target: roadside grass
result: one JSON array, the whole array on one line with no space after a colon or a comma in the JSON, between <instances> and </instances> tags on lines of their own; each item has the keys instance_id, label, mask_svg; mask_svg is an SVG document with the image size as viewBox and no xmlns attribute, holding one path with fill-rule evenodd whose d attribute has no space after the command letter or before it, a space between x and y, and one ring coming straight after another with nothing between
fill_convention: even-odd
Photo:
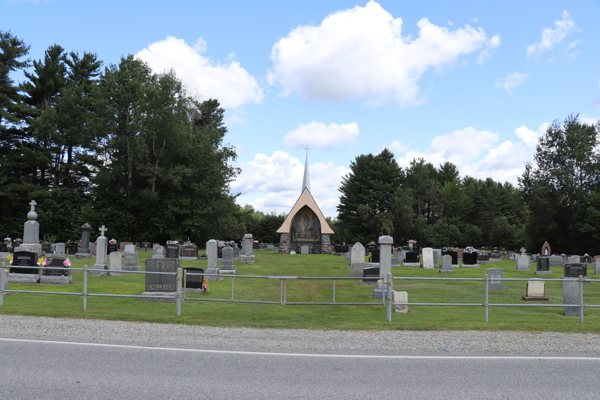
<instances>
[{"instance_id":1,"label":"roadside grass","mask_svg":"<svg viewBox=\"0 0 600 400\"><path fill-rule=\"evenodd\" d=\"M81 296L12 293L4 295L4 306L0 308L0 314L39 316L62 318L80 318L231 327L363 330L507 330L512 331L597 333L600 329L600 309L585 308L585 322L581 324L578 317L565 317L563 307L489 307L489 323L483 321L483 306L409 306L409 314L393 313L393 322L387 323L384 307L377 305L354 306L338 305L292 305L231 303L191 301L182 302L182 316L176 317L174 304L142 302L133 298L88 297L88 311L83 312L83 300ZM237 275L324 277L344 277L348 275L347 264L343 257L327 255L285 255L264 251L257 251L254 265L237 264ZM409 302L438 303L483 303L484 289L482 281L395 281L393 289L408 292ZM391 268L394 276L419 277L483 278L488 268L505 268L505 278L526 278L557 279L563 275L562 267L552 267L553 275L536 277L532 271L516 271L515 261L503 260L473 269L461 268L451 275L440 275L438 271L415 268ZM122 277L88 276L88 289L90 293L102 293L138 295L144 291L144 275L123 273ZM287 284L287 302L332 302L332 280L289 280ZM251 279L237 278L235 284L235 299L240 300L280 301L280 279ZM371 298L372 287L359 285L357 280L336 281L336 302L378 302ZM516 304L534 304L523 301L526 281L505 281L503 291L489 291L489 303ZM73 285L63 286L8 283L9 289L79 293L83 292L83 272L72 272ZM209 281L209 292L204 294L187 294L191 298L232 299L232 278L226 275L223 281ZM546 295L550 300L541 304L563 304L561 282L546 282ZM584 284L585 304L600 304L600 281ZM181 267L207 268L207 260L181 261ZM93 266L94 259L73 260L73 267ZM152 253L141 251L141 265ZM589 277L594 278L591 267Z\"/></svg>"}]
</instances>

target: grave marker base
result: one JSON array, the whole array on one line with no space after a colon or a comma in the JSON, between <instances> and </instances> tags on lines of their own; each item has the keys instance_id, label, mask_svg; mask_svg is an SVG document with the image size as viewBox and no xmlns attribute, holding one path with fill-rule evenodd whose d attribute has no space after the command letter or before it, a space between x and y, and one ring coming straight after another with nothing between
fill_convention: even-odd
<instances>
[{"instance_id":1,"label":"grave marker base","mask_svg":"<svg viewBox=\"0 0 600 400\"><path fill-rule=\"evenodd\" d=\"M464 268L480 268L479 264L462 264L461 267Z\"/></svg>"},{"instance_id":2,"label":"grave marker base","mask_svg":"<svg viewBox=\"0 0 600 400\"><path fill-rule=\"evenodd\" d=\"M8 279L7 281L11 283L38 283L40 279L40 275L38 274L25 274L13 273L9 273L8 275Z\"/></svg>"},{"instance_id":3,"label":"grave marker base","mask_svg":"<svg viewBox=\"0 0 600 400\"><path fill-rule=\"evenodd\" d=\"M523 296L522 299L526 301L547 301L550 299L547 297L529 296Z\"/></svg>"},{"instance_id":4,"label":"grave marker base","mask_svg":"<svg viewBox=\"0 0 600 400\"><path fill-rule=\"evenodd\" d=\"M552 271L535 271L535 275L552 275Z\"/></svg>"},{"instance_id":5,"label":"grave marker base","mask_svg":"<svg viewBox=\"0 0 600 400\"><path fill-rule=\"evenodd\" d=\"M140 300L143 302L164 303L175 303L176 299L175 298L171 299L165 298L167 299L159 298L141 298ZM177 292L143 292L142 295L153 296L175 296Z\"/></svg>"},{"instance_id":6,"label":"grave marker base","mask_svg":"<svg viewBox=\"0 0 600 400\"><path fill-rule=\"evenodd\" d=\"M43 285L67 285L72 284L72 276L44 276L43 274L40 278L40 284Z\"/></svg>"},{"instance_id":7,"label":"grave marker base","mask_svg":"<svg viewBox=\"0 0 600 400\"><path fill-rule=\"evenodd\" d=\"M405 267L409 267L420 268L421 266L421 264L419 263L404 263L403 266Z\"/></svg>"}]
</instances>

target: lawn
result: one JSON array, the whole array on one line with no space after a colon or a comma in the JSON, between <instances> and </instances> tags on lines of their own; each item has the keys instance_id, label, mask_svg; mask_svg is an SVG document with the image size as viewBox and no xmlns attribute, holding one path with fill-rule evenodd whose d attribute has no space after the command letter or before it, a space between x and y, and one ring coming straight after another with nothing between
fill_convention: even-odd
<instances>
[{"instance_id":1,"label":"lawn","mask_svg":"<svg viewBox=\"0 0 600 400\"><path fill-rule=\"evenodd\" d=\"M597 333L600 329L600 309L589 308L585 309L585 323L580 323L578 317L564 317L562 307L489 307L489 323L483 321L484 307L422 306L409 306L409 314L393 313L393 322L387 323L384 307L377 305L352 306L342 305L285 305L188 301L182 304L182 316L175 316L175 304L141 302L134 298L89 297L87 311L83 311L83 300L81 296L11 293L4 296L4 306L0 308L0 314L135 321L230 327L331 329L356 330L491 330L575 332ZM348 275L345 258L328 255L286 255L257 250L254 266L237 263L237 275L325 277L344 277ZM394 280L394 289L408 292L409 302L446 303L483 303L484 287L480 281L402 281ZM502 260L477 269L460 268L453 274L440 275L438 271L413 268L392 268L394 276L419 277L483 277L488 268L505 268L505 278L535 278L533 271L516 271L515 261ZM144 275L124 273L121 277L101 276L88 276L88 289L90 293L105 293L139 295L144 291ZM289 280L287 288L287 302L332 302L332 280ZM280 279L247 279L237 278L235 284L235 298L239 300L279 301ZM371 299L372 287L359 285L357 281L336 281L336 302L377 302ZM505 282L503 291L489 291L489 303L530 304L522 300L527 282ZM9 283L9 289L81 293L83 289L83 272L73 272L73 284L68 286L49 286ZM209 293L189 295L196 298L231 299L232 291L231 276L221 281L209 281ZM561 304L563 300L561 282L546 282L546 296L551 299L544 304ZM600 304L600 282L585 283L585 304ZM181 267L207 267L207 261L181 261ZM93 266L95 259L73 260L73 267ZM561 278L563 267L552 267L553 275L540 277L544 279ZM152 253L141 251L142 263ZM589 268L591 279L593 270Z\"/></svg>"}]
</instances>

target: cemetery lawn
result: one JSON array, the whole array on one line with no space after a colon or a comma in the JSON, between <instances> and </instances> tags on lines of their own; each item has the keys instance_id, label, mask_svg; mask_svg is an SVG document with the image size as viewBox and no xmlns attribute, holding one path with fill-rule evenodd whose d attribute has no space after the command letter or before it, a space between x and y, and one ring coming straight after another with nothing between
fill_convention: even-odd
<instances>
[{"instance_id":1,"label":"cemetery lawn","mask_svg":"<svg viewBox=\"0 0 600 400\"><path fill-rule=\"evenodd\" d=\"M141 302L134 298L88 297L88 311L83 311L83 297L71 295L12 293L4 295L4 306L0 307L0 314L132 321L162 323L177 323L208 326L331 330L473 330L596 333L600 331L600 308L585 308L585 323L580 323L578 317L565 317L563 307L489 307L489 323L484 322L484 308L480 306L461 307L443 306L409 306L409 314L393 313L393 322L387 323L384 307L380 305L351 306L343 305L280 305L280 279L248 279L236 278L236 300L253 300L274 301L279 304L260 304L189 301L181 304L181 316L176 316L175 304ZM330 255L286 255L263 251L255 251L255 265L236 263L238 275L273 276L333 277L348 277L347 263L344 258ZM395 290L408 292L409 302L460 303L483 303L484 289L482 281L397 281L393 282ZM144 290L144 275L124 273L122 277L88 276L89 293L140 295ZM332 302L332 280L290 280L287 289L287 302ZM488 268L505 268L505 278L524 278L559 279L563 274L563 267L552 267L553 275L536 277L531 266L529 271L516 271L515 261L503 260L473 269L461 268L442 276L454 278L467 277L483 278ZM336 281L336 302L378 302L371 298L372 287L359 285L357 281ZM526 285L524 281L506 281L503 291L489 291L489 303L516 304L532 304L522 300ZM79 293L83 292L83 272L73 272L73 285L65 286L8 283L8 289ZM204 294L188 294L190 298L232 299L232 278L225 275L224 281L209 281L209 292ZM439 270L392 268L393 276L420 277L441 277ZM546 295L550 300L540 304L563 304L561 282L546 282ZM600 281L584 284L585 304L600 304ZM181 261L181 267L207 268L207 261ZM95 259L73 260L73 267L93 266ZM140 251L141 265L152 253ZM594 268L588 268L591 279Z\"/></svg>"}]
</instances>

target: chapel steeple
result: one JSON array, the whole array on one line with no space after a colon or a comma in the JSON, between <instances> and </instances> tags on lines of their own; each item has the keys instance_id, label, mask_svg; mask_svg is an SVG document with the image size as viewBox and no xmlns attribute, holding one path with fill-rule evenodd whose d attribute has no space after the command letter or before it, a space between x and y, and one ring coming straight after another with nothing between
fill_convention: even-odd
<instances>
[{"instance_id":1,"label":"chapel steeple","mask_svg":"<svg viewBox=\"0 0 600 400\"><path fill-rule=\"evenodd\" d=\"M310 179L309 175L308 156L308 150L310 150L311 149L307 146L308 147L304 148L306 151L305 165L303 182L302 187L301 194L306 189L308 189L310 193Z\"/></svg>"}]
</instances>

